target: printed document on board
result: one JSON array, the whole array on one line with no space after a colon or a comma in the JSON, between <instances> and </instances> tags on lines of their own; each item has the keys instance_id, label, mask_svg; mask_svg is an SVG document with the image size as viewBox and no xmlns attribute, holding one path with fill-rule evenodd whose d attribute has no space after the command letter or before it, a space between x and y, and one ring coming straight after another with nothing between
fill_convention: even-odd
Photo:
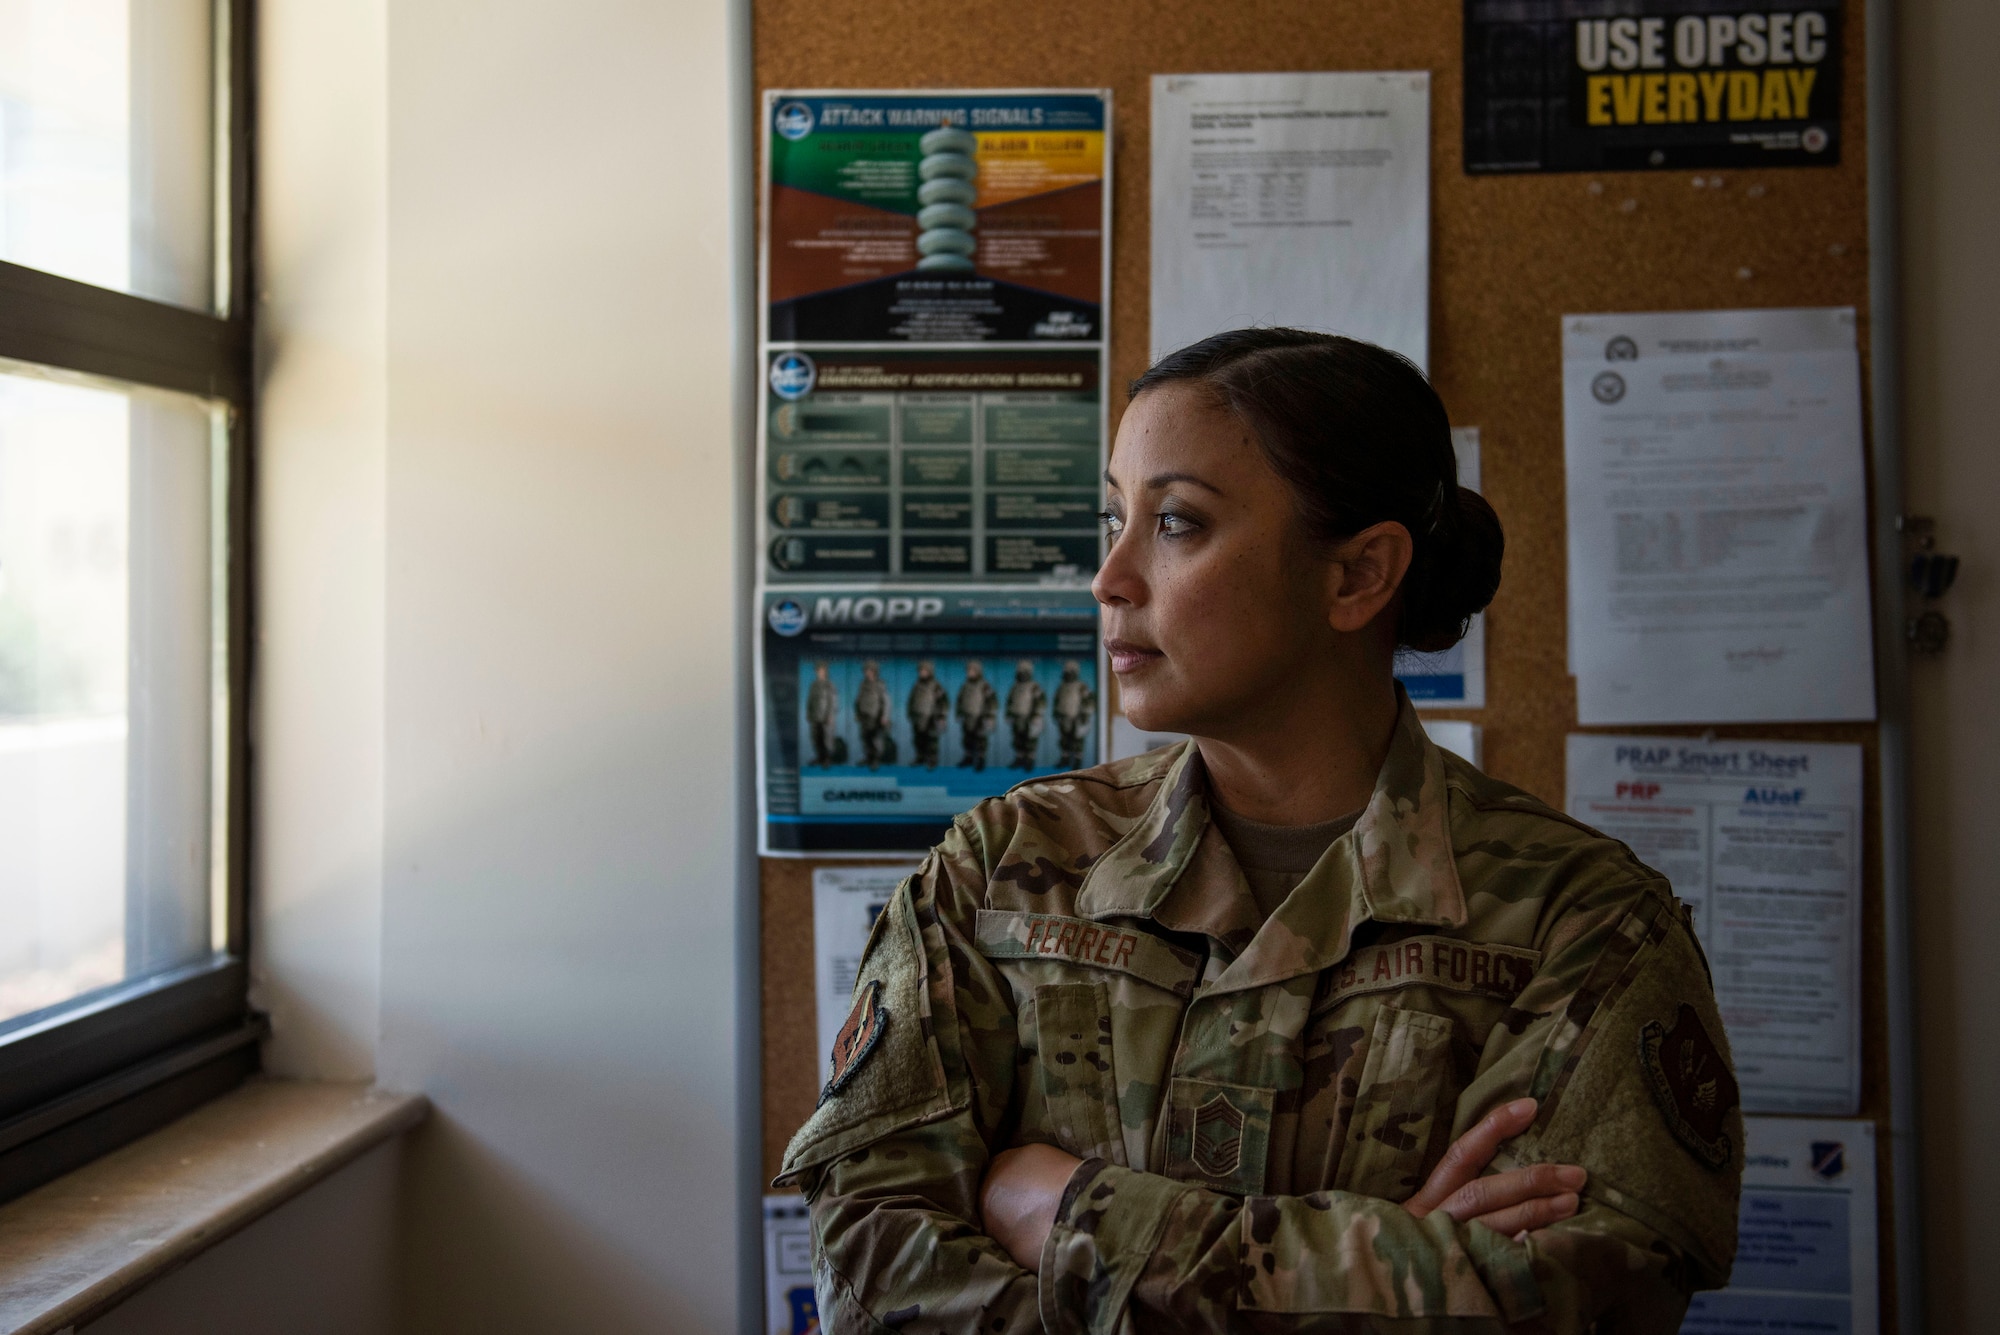
<instances>
[{"instance_id":1,"label":"printed document on board","mask_svg":"<svg viewBox=\"0 0 2000 1335\"><path fill-rule=\"evenodd\" d=\"M911 861L884 866L820 867L813 872L813 915L819 1078L823 1082L835 1038L848 1013L863 952L876 918L902 881L921 864Z\"/></svg>"},{"instance_id":2,"label":"printed document on board","mask_svg":"<svg viewBox=\"0 0 2000 1335\"><path fill-rule=\"evenodd\" d=\"M1570 657L1583 724L1860 720L1875 717L1858 362L1852 308L1566 316L1563 325Z\"/></svg>"},{"instance_id":3,"label":"printed document on board","mask_svg":"<svg viewBox=\"0 0 2000 1335\"><path fill-rule=\"evenodd\" d=\"M1626 843L1643 862L1664 874L1691 912L1693 927L1708 959L1747 1112L1852 1114L1860 1098L1860 946L1862 761L1858 745L1573 734L1567 744L1567 809L1570 815Z\"/></svg>"},{"instance_id":4,"label":"printed document on board","mask_svg":"<svg viewBox=\"0 0 2000 1335\"><path fill-rule=\"evenodd\" d=\"M1739 1243L1728 1288L1695 1295L1681 1326L1682 1335L1746 1335L1773 1332L1838 1332L1842 1335L1875 1335L1878 1329L1877 1216L1875 1126L1870 1121L1780 1118L1748 1118L1739 1217Z\"/></svg>"},{"instance_id":5,"label":"printed document on board","mask_svg":"<svg viewBox=\"0 0 2000 1335\"><path fill-rule=\"evenodd\" d=\"M771 1335L812 1335L820 1329L813 1283L811 1259L811 1231L808 1206L801 1195L766 1195L763 1199L765 1301L764 1331Z\"/></svg>"},{"instance_id":6,"label":"printed document on board","mask_svg":"<svg viewBox=\"0 0 2000 1335\"><path fill-rule=\"evenodd\" d=\"M1156 357L1221 331L1254 325L1285 325L1343 334L1392 348L1424 366L1427 358L1430 95L1429 73L1415 72L1154 75L1152 83L1151 352Z\"/></svg>"}]
</instances>

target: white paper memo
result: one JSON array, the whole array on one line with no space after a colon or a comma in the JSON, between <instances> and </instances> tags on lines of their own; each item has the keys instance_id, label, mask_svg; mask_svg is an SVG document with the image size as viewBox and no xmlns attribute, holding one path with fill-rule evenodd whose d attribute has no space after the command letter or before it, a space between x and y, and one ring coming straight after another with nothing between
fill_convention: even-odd
<instances>
[{"instance_id":1,"label":"white paper memo","mask_svg":"<svg viewBox=\"0 0 2000 1335\"><path fill-rule=\"evenodd\" d=\"M1152 85L1151 354L1154 358L1222 331L1253 325L1285 325L1343 334L1394 349L1424 367L1428 352L1430 77L1427 71L1154 75Z\"/></svg>"},{"instance_id":2,"label":"white paper memo","mask_svg":"<svg viewBox=\"0 0 2000 1335\"><path fill-rule=\"evenodd\" d=\"M1570 657L1583 724L1868 720L1875 715L1858 357L1852 308L1566 316L1563 325Z\"/></svg>"}]
</instances>

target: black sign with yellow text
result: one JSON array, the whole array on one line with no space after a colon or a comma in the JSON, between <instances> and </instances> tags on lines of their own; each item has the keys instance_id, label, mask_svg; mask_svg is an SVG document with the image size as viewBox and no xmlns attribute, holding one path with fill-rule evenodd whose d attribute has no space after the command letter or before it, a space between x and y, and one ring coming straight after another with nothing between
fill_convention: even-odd
<instances>
[{"instance_id":1,"label":"black sign with yellow text","mask_svg":"<svg viewBox=\"0 0 2000 1335\"><path fill-rule=\"evenodd\" d=\"M1839 160L1840 0L1749 1L1739 0L1465 0L1465 169L1471 173L1835 165Z\"/></svg>"}]
</instances>

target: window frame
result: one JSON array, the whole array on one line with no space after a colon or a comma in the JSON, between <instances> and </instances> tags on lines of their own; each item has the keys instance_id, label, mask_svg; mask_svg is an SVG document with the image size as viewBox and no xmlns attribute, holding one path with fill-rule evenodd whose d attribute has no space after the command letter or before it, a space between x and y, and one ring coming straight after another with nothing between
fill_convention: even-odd
<instances>
[{"instance_id":1,"label":"window frame","mask_svg":"<svg viewBox=\"0 0 2000 1335\"><path fill-rule=\"evenodd\" d=\"M268 1031L267 1021L248 1007L248 987L251 746L249 729L252 635L254 407L254 0L214 0L214 238L219 314L191 310L0 260L0 358L211 398L227 405L228 489L222 515L227 541L226 672L229 716L224 740L226 839L210 856L222 858L226 893L224 948L206 959L89 993L80 998L0 1023L0 1202L18 1195L135 1138L234 1086L259 1067L258 1042Z\"/></svg>"}]
</instances>

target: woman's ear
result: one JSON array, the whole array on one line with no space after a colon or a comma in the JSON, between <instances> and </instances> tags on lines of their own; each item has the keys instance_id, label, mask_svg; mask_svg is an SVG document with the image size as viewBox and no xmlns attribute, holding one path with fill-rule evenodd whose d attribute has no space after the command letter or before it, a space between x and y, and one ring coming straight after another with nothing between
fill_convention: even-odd
<instances>
[{"instance_id":1,"label":"woman's ear","mask_svg":"<svg viewBox=\"0 0 2000 1335\"><path fill-rule=\"evenodd\" d=\"M1400 522L1384 521L1363 529L1341 545L1327 571L1327 615L1329 625L1338 632L1351 633L1367 627L1394 600L1413 558L1413 542L1409 532Z\"/></svg>"}]
</instances>

